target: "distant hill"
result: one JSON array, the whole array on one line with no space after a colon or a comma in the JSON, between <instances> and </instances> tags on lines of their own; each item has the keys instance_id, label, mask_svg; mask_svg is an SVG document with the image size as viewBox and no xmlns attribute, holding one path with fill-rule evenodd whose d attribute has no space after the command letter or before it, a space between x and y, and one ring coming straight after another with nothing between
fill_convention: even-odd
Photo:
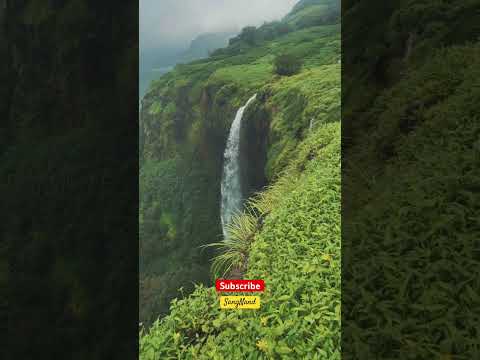
<instances>
[{"instance_id":1,"label":"distant hill","mask_svg":"<svg viewBox=\"0 0 480 360\"><path fill-rule=\"evenodd\" d=\"M236 35L239 31L227 31L229 32L209 33L201 34L195 38L191 41L190 46L187 51L182 54L180 62L189 62L198 59L208 57L211 52L217 49L222 48L228 45L228 40Z\"/></svg>"},{"instance_id":2,"label":"distant hill","mask_svg":"<svg viewBox=\"0 0 480 360\"><path fill-rule=\"evenodd\" d=\"M183 51L182 46L178 45L174 47L159 46L158 48L150 49L142 49L140 53L139 62L140 62L139 77L139 97L142 98L149 86L152 80L159 78L164 73L173 65L178 62L179 54Z\"/></svg>"},{"instance_id":3,"label":"distant hill","mask_svg":"<svg viewBox=\"0 0 480 360\"><path fill-rule=\"evenodd\" d=\"M230 38L236 35L237 31L231 31L212 33L207 33L199 35L191 41L189 47L185 50L178 47L174 48L161 48L148 50L141 53L140 60L141 61L139 79L139 95L141 99L147 90L151 82L159 77L179 63L186 63L203 58L208 57L211 52L215 50L226 46Z\"/></svg>"},{"instance_id":4,"label":"distant hill","mask_svg":"<svg viewBox=\"0 0 480 360\"><path fill-rule=\"evenodd\" d=\"M284 20L285 22L298 28L303 28L315 25L324 25L338 23L340 16L340 2L336 0L302 0L297 3L289 14L288 13Z\"/></svg>"}]
</instances>

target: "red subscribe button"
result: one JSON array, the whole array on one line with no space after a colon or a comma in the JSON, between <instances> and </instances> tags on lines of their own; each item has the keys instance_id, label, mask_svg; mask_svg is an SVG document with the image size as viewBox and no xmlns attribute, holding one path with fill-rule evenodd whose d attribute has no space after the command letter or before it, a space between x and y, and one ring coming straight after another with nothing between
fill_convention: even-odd
<instances>
[{"instance_id":1,"label":"red subscribe button","mask_svg":"<svg viewBox=\"0 0 480 360\"><path fill-rule=\"evenodd\" d=\"M265 290L265 284L263 280L238 280L216 279L216 290L219 292L260 292Z\"/></svg>"}]
</instances>

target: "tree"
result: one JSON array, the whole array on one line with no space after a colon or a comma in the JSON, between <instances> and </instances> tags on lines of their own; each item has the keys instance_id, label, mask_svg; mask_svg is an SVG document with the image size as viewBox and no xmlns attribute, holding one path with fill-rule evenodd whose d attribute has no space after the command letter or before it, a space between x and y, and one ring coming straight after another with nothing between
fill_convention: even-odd
<instances>
[{"instance_id":1,"label":"tree","mask_svg":"<svg viewBox=\"0 0 480 360\"><path fill-rule=\"evenodd\" d=\"M247 44L251 45L255 45L257 41L257 32L256 27L252 26L248 26L244 28L243 28L239 36L241 40L245 41Z\"/></svg>"},{"instance_id":2,"label":"tree","mask_svg":"<svg viewBox=\"0 0 480 360\"><path fill-rule=\"evenodd\" d=\"M302 66L302 60L290 54L283 54L276 57L274 63L274 71L279 75L286 76L290 76L295 74L299 72Z\"/></svg>"}]
</instances>

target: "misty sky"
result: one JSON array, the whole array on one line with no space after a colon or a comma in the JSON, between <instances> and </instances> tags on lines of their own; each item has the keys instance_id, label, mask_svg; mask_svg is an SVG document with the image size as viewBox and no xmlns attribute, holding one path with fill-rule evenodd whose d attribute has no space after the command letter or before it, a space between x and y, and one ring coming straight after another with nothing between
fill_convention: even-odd
<instances>
[{"instance_id":1,"label":"misty sky","mask_svg":"<svg viewBox=\"0 0 480 360\"><path fill-rule=\"evenodd\" d=\"M248 25L259 25L266 21L281 19L293 6L299 0L140 0L140 47L144 49L170 46L192 40L199 33L236 30Z\"/></svg>"}]
</instances>

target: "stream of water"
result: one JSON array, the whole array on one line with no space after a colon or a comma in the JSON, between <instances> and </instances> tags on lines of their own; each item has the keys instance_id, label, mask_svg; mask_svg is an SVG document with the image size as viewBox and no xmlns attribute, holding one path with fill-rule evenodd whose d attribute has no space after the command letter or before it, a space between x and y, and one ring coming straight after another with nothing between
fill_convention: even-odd
<instances>
[{"instance_id":1,"label":"stream of water","mask_svg":"<svg viewBox=\"0 0 480 360\"><path fill-rule=\"evenodd\" d=\"M230 223L234 214L240 212L243 206L242 182L240 164L240 138L241 124L244 111L252 101L256 98L256 94L249 99L245 105L239 108L233 121L230 130L224 154L224 162L221 186L221 220L224 237L226 237L226 225Z\"/></svg>"}]
</instances>

